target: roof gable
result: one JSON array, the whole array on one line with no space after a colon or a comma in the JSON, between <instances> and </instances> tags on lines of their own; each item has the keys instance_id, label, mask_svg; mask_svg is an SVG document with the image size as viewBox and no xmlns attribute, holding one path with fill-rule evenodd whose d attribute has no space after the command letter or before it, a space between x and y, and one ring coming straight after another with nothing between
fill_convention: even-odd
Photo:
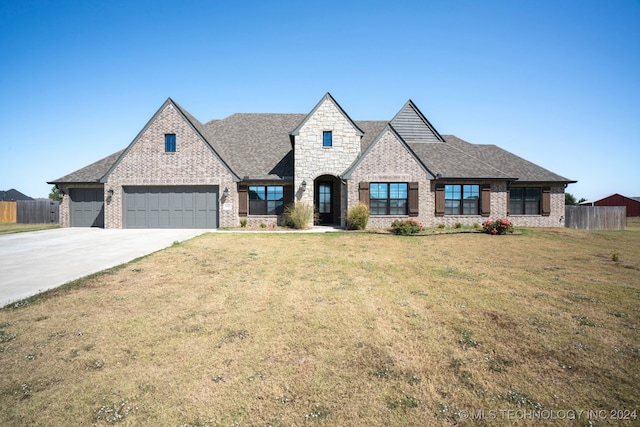
<instances>
[{"instance_id":1,"label":"roof gable","mask_svg":"<svg viewBox=\"0 0 640 427\"><path fill-rule=\"evenodd\" d=\"M239 180L239 178L223 159L218 152L206 137L203 125L189 113L176 103L169 97L147 123L125 150L123 150L104 175L101 177L100 182L106 182L110 173L112 172L151 125L158 117L169 105L173 106L178 113L189 125L205 145L234 177L234 179Z\"/></svg>"},{"instance_id":2,"label":"roof gable","mask_svg":"<svg viewBox=\"0 0 640 427\"><path fill-rule=\"evenodd\" d=\"M410 99L390 122L392 125L407 143L432 143L445 142L444 138L436 130Z\"/></svg>"},{"instance_id":3,"label":"roof gable","mask_svg":"<svg viewBox=\"0 0 640 427\"><path fill-rule=\"evenodd\" d=\"M342 108L334 99L328 91L325 95L316 105L305 117L290 133L291 136L295 136L298 135L300 130L306 123L315 113L320 107L320 106L326 102L332 102L335 106L356 131L357 136L362 136L365 134L348 115Z\"/></svg>"},{"instance_id":4,"label":"roof gable","mask_svg":"<svg viewBox=\"0 0 640 427\"><path fill-rule=\"evenodd\" d=\"M391 133L399 143L403 145L412 158L418 163L425 172L428 179L434 179L435 175L431 172L401 136L394 128L391 124L387 124L372 142L369 144L364 153L356 159L352 165L341 175L341 178L346 179L350 179L353 172L357 167L367 156L383 138L386 133Z\"/></svg>"}]
</instances>

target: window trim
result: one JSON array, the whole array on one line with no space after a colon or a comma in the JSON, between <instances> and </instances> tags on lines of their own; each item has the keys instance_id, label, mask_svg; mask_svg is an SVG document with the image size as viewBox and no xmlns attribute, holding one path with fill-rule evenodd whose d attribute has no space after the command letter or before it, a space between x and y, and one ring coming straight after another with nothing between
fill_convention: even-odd
<instances>
[{"instance_id":1,"label":"window trim","mask_svg":"<svg viewBox=\"0 0 640 427\"><path fill-rule=\"evenodd\" d=\"M464 184L450 183L448 184L444 184L442 188L443 196L443 215L448 216L463 216L467 217L472 216L479 216L482 212L482 193L483 187L479 184L469 184L471 183ZM454 186L459 187L459 192L460 198L458 199L447 198L448 192L446 187L452 187ZM475 200L476 204L474 213L465 213L465 209L464 202L466 199L471 200ZM459 203L457 213L451 212L447 202L449 201L458 201ZM464 196L470 192L472 196L477 196L477 198L475 199ZM468 193L465 193L465 187L478 187L475 189L468 189Z\"/></svg>"},{"instance_id":2,"label":"window trim","mask_svg":"<svg viewBox=\"0 0 640 427\"><path fill-rule=\"evenodd\" d=\"M285 186L281 185L249 185L247 188L247 214L251 216L276 216L284 214L285 196ZM252 192L256 191L252 188L262 188L264 192L264 200L256 199L251 199ZM252 212L252 206L259 204L264 206L260 213ZM269 203L276 203L272 214L269 210ZM269 198L269 196L274 194L282 196L278 199ZM275 193L269 191L270 188L280 189L275 191Z\"/></svg>"},{"instance_id":3,"label":"window trim","mask_svg":"<svg viewBox=\"0 0 640 427\"><path fill-rule=\"evenodd\" d=\"M329 148L333 146L332 141L332 131L323 131L323 137L322 144L323 148Z\"/></svg>"},{"instance_id":4,"label":"window trim","mask_svg":"<svg viewBox=\"0 0 640 427\"><path fill-rule=\"evenodd\" d=\"M550 187L539 186L513 186L509 188L508 201L508 210L510 216L550 216ZM526 190L535 189L538 191L537 208L535 213L527 212L527 207ZM518 199L512 199L513 190L522 190L522 197ZM519 213L514 213L514 207L519 206Z\"/></svg>"},{"instance_id":5,"label":"window trim","mask_svg":"<svg viewBox=\"0 0 640 427\"><path fill-rule=\"evenodd\" d=\"M406 182L368 182L368 200L370 215L379 217L382 216L409 216L410 212L410 183ZM386 199L378 198L373 197L374 193L372 190L372 185L386 185ZM406 197L402 198L392 198L392 194L391 185L404 185L404 193ZM374 213L374 209L372 207L373 201L384 200L385 202L385 213ZM400 201L404 201L404 212L392 212L392 203L394 200L397 204Z\"/></svg>"},{"instance_id":6,"label":"window trim","mask_svg":"<svg viewBox=\"0 0 640 427\"><path fill-rule=\"evenodd\" d=\"M177 144L176 141L176 136L175 132L170 134L165 134L165 153L175 153Z\"/></svg>"}]
</instances>

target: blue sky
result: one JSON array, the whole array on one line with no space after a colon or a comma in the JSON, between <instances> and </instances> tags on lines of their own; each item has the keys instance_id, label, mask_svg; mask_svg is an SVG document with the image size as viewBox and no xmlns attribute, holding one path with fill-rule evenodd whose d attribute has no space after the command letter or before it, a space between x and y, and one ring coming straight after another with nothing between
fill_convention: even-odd
<instances>
[{"instance_id":1,"label":"blue sky","mask_svg":"<svg viewBox=\"0 0 640 427\"><path fill-rule=\"evenodd\" d=\"M129 1L0 0L0 127L3 136L0 169L0 190L16 189L33 197L47 197L51 186L45 183L74 171L127 146L166 99L170 96L202 122L240 112L306 113L329 91L354 120L389 120L411 98L441 134L453 134L472 143L494 144L577 182L567 189L578 198L595 198L613 193L640 197L640 0L512 0L330 1Z\"/></svg>"}]
</instances>

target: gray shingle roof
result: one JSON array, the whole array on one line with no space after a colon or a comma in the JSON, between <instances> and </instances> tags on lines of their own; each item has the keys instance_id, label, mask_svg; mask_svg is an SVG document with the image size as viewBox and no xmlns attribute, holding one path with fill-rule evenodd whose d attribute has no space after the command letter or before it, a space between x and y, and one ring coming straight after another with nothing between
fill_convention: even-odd
<instances>
[{"instance_id":1,"label":"gray shingle roof","mask_svg":"<svg viewBox=\"0 0 640 427\"><path fill-rule=\"evenodd\" d=\"M293 178L293 154L289 132L293 129L305 118L305 114L250 114L238 113L230 116L225 119L207 122L204 126L206 137L233 171L241 178L248 177L252 179L281 179L285 177Z\"/></svg>"},{"instance_id":2,"label":"gray shingle roof","mask_svg":"<svg viewBox=\"0 0 640 427\"><path fill-rule=\"evenodd\" d=\"M267 180L291 179L293 175L293 152L290 134L304 121L308 114L254 114L238 113L221 120L212 120L203 124L174 102L176 106L219 156L240 179ZM480 145L472 144L452 135L443 135L444 143L408 142L409 146L430 172L444 178L473 179L516 179L520 181L545 182L575 182L556 174L494 145ZM125 150L122 150L70 174L48 183L91 183L100 182L114 165ZM390 121L353 121L364 134L361 140L361 153L365 151Z\"/></svg>"},{"instance_id":3,"label":"gray shingle roof","mask_svg":"<svg viewBox=\"0 0 640 427\"><path fill-rule=\"evenodd\" d=\"M576 182L552 172L495 145L473 144L451 135L446 135L445 139L450 145L462 151L472 158L498 170L505 175L515 178L522 182L566 182L564 183Z\"/></svg>"},{"instance_id":4,"label":"gray shingle roof","mask_svg":"<svg viewBox=\"0 0 640 427\"><path fill-rule=\"evenodd\" d=\"M98 161L67 175L55 180L48 182L48 184L77 183L96 183L100 181L125 150L121 150Z\"/></svg>"}]
</instances>

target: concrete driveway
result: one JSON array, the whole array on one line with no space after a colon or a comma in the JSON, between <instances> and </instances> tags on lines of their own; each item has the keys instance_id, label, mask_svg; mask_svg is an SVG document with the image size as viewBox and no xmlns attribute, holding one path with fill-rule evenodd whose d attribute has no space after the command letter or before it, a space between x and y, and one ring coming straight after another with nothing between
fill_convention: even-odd
<instances>
[{"instance_id":1,"label":"concrete driveway","mask_svg":"<svg viewBox=\"0 0 640 427\"><path fill-rule=\"evenodd\" d=\"M33 232L0 235L0 307L85 276L132 260L170 246L176 241L184 241L211 230L179 229L109 230L95 228L63 228Z\"/></svg>"}]
</instances>

